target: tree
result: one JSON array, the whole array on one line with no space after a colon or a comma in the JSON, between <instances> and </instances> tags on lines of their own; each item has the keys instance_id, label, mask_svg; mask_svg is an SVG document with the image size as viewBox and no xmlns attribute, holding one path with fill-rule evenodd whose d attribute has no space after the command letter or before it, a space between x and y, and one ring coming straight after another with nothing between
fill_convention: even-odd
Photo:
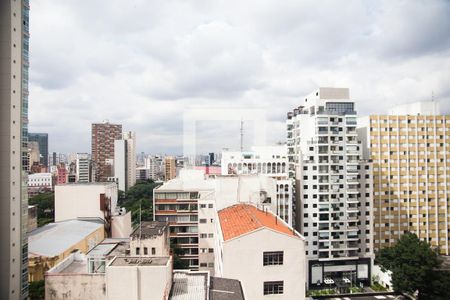
<instances>
[{"instance_id":1,"label":"tree","mask_svg":"<svg viewBox=\"0 0 450 300\"><path fill-rule=\"evenodd\" d=\"M29 285L29 298L34 300L40 300L45 298L45 281L43 280L41 280L39 281L30 282Z\"/></svg>"},{"instance_id":2,"label":"tree","mask_svg":"<svg viewBox=\"0 0 450 300\"><path fill-rule=\"evenodd\" d=\"M54 222L54 192L46 192L44 193L38 194L32 197L28 200L29 205L37 205L37 215L38 227L44 226L44 225L49 223Z\"/></svg>"},{"instance_id":3,"label":"tree","mask_svg":"<svg viewBox=\"0 0 450 300\"><path fill-rule=\"evenodd\" d=\"M187 269L189 268L189 264L188 260L184 260L179 257L183 255L184 255L185 251L184 249L178 247L178 245L171 242L171 248L173 256L173 269Z\"/></svg>"},{"instance_id":4,"label":"tree","mask_svg":"<svg viewBox=\"0 0 450 300\"><path fill-rule=\"evenodd\" d=\"M146 181L139 181L125 193L119 190L119 197L118 201L120 206L126 208L126 210L131 212L132 220L135 225L139 222L139 215L141 212L141 221L149 221L153 220L153 189L159 185L151 180Z\"/></svg>"},{"instance_id":5,"label":"tree","mask_svg":"<svg viewBox=\"0 0 450 300\"><path fill-rule=\"evenodd\" d=\"M439 257L438 249L434 249L426 242L420 240L415 234L409 233L405 233L394 246L381 249L377 255L376 259L376 263L380 264L383 271L390 270L392 273L392 280L393 288L396 292L413 294L418 292L418 299L424 300L429 299L446 299L450 293L450 287L447 283L449 278L448 273L443 271L439 271L442 262Z\"/></svg>"}]
</instances>

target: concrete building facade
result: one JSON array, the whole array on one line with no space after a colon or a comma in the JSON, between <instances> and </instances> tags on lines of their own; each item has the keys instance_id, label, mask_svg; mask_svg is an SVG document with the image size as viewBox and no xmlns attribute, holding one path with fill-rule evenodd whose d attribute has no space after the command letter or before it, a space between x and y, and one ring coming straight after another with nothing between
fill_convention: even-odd
<instances>
[{"instance_id":1,"label":"concrete building facade","mask_svg":"<svg viewBox=\"0 0 450 300\"><path fill-rule=\"evenodd\" d=\"M88 153L77 153L76 158L76 182L83 183L92 182L91 171L91 161Z\"/></svg>"},{"instance_id":2,"label":"concrete building facade","mask_svg":"<svg viewBox=\"0 0 450 300\"><path fill-rule=\"evenodd\" d=\"M177 173L176 158L172 156L166 156L164 159L164 163L165 181L167 181L173 179L176 177Z\"/></svg>"},{"instance_id":3,"label":"concrete building facade","mask_svg":"<svg viewBox=\"0 0 450 300\"><path fill-rule=\"evenodd\" d=\"M29 42L29 0L16 1L6 0L0 2L0 215L0 224L2 240L0 247L0 269L4 272L0 284L0 299L26 299L28 294L27 247L27 221L28 201L26 189L27 183L28 157L28 98Z\"/></svg>"},{"instance_id":4,"label":"concrete building facade","mask_svg":"<svg viewBox=\"0 0 450 300\"><path fill-rule=\"evenodd\" d=\"M293 226L293 203L292 182L289 178L288 169L288 164L287 147L284 145L282 146L252 147L251 151L243 152L238 152L230 151L222 152L221 165L221 171L222 175L241 174L263 174L277 180L277 197L270 200L274 202L275 208L274 212L290 225Z\"/></svg>"},{"instance_id":5,"label":"concrete building facade","mask_svg":"<svg viewBox=\"0 0 450 300\"><path fill-rule=\"evenodd\" d=\"M91 137L92 141L91 150L92 150L91 157L96 169L95 180L97 182L106 182L108 178L113 176L114 146L114 141L121 139L122 133L122 125L118 124L112 124L108 122L96 123L92 124L92 132Z\"/></svg>"},{"instance_id":6,"label":"concrete building facade","mask_svg":"<svg viewBox=\"0 0 450 300\"><path fill-rule=\"evenodd\" d=\"M35 142L37 142L39 146L40 157L40 161L39 162L46 167L49 167L48 154L49 156L48 147L48 134L46 133L28 133L28 141Z\"/></svg>"},{"instance_id":7,"label":"concrete building facade","mask_svg":"<svg viewBox=\"0 0 450 300\"><path fill-rule=\"evenodd\" d=\"M370 284L371 276L370 269L373 256L372 181L372 166L370 162L363 160L361 143L357 137L357 122L355 104L350 100L348 88L321 88L304 98L301 105L288 114L287 122L289 163L290 176L295 179L296 207L296 223L306 240L306 253L308 261L308 284L310 288L328 283L347 282Z\"/></svg>"},{"instance_id":8,"label":"concrete building facade","mask_svg":"<svg viewBox=\"0 0 450 300\"><path fill-rule=\"evenodd\" d=\"M115 179L118 184L119 190L126 191L136 183L136 140L134 132L127 132L122 134L122 139L114 141L114 175Z\"/></svg>"},{"instance_id":9,"label":"concrete building facade","mask_svg":"<svg viewBox=\"0 0 450 300\"><path fill-rule=\"evenodd\" d=\"M359 133L365 144L365 155L373 161L374 185L374 246L376 250L393 245L400 236L407 232L412 232L435 247L439 246L441 254L449 255L450 229L449 201L450 185L450 154L448 146L450 142L450 116L440 115L438 104L434 102L421 102L392 108L388 115L373 115L361 119Z\"/></svg>"}]
</instances>

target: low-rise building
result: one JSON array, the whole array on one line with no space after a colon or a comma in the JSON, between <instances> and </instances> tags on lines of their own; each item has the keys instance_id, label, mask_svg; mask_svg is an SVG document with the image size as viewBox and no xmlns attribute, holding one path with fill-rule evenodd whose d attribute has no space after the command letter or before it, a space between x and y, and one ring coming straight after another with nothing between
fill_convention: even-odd
<instances>
[{"instance_id":1,"label":"low-rise building","mask_svg":"<svg viewBox=\"0 0 450 300\"><path fill-rule=\"evenodd\" d=\"M37 228L37 206L35 205L29 205L28 208L28 227L27 231L30 232L35 229Z\"/></svg>"},{"instance_id":2,"label":"low-rise building","mask_svg":"<svg viewBox=\"0 0 450 300\"><path fill-rule=\"evenodd\" d=\"M28 244L28 255L29 277L30 282L44 279L44 273L70 255L74 251L78 250L84 253L86 253L104 239L105 233L103 223L98 221L71 220L66 221L51 223L36 229L29 233Z\"/></svg>"},{"instance_id":3,"label":"low-rise building","mask_svg":"<svg viewBox=\"0 0 450 300\"><path fill-rule=\"evenodd\" d=\"M155 221L153 222L143 222L139 225L137 227L130 236L130 255L139 256L146 256L150 257L161 256L170 256L169 226L167 222L159 222Z\"/></svg>"},{"instance_id":4,"label":"low-rise building","mask_svg":"<svg viewBox=\"0 0 450 300\"><path fill-rule=\"evenodd\" d=\"M263 299L266 295L273 299L305 299L306 272L305 267L305 243L304 238L273 213L261 210L252 205L244 204L238 204L218 211L219 221L217 225L219 252L216 256L216 274L228 278L240 280L245 294L248 299Z\"/></svg>"},{"instance_id":5,"label":"low-rise building","mask_svg":"<svg viewBox=\"0 0 450 300\"><path fill-rule=\"evenodd\" d=\"M30 196L32 196L45 191L49 191L53 190L52 175L51 173L36 173L28 175L28 192Z\"/></svg>"}]
</instances>

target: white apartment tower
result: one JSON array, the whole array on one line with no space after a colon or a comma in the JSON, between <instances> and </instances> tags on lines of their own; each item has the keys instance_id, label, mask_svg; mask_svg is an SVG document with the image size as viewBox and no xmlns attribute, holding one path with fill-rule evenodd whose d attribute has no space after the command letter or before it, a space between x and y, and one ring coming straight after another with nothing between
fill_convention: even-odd
<instances>
[{"instance_id":1,"label":"white apartment tower","mask_svg":"<svg viewBox=\"0 0 450 300\"><path fill-rule=\"evenodd\" d=\"M126 132L122 134L122 140L115 140L114 145L114 176L118 182L119 190L126 191L136 183L136 155L135 150L136 145L135 132Z\"/></svg>"},{"instance_id":2,"label":"white apartment tower","mask_svg":"<svg viewBox=\"0 0 450 300\"><path fill-rule=\"evenodd\" d=\"M85 153L77 153L76 160L76 182L82 183L91 182L91 165L90 161L89 154Z\"/></svg>"},{"instance_id":3,"label":"white apartment tower","mask_svg":"<svg viewBox=\"0 0 450 300\"><path fill-rule=\"evenodd\" d=\"M270 199L273 203L275 208L273 212L291 226L293 225L293 213L292 209L293 205L292 181L289 179L288 168L288 163L287 148L285 144L278 146L252 147L251 151L240 152L236 151L228 151L222 152L221 165L221 175L262 174L276 179L277 193L276 199Z\"/></svg>"},{"instance_id":4,"label":"white apartment tower","mask_svg":"<svg viewBox=\"0 0 450 300\"><path fill-rule=\"evenodd\" d=\"M357 120L354 102L349 99L349 88L321 88L304 98L301 105L287 115L287 136L290 177L295 178L296 216L297 227L306 239L306 254L308 262L308 286L310 287L332 282L347 282L369 284L371 276L371 259L373 255L372 228L372 186L371 163L362 159L362 147L357 138Z\"/></svg>"},{"instance_id":5,"label":"white apartment tower","mask_svg":"<svg viewBox=\"0 0 450 300\"><path fill-rule=\"evenodd\" d=\"M28 148L28 87L29 51L29 1L4 0L0 2L0 222L1 226L0 265L2 272L0 283L0 299L26 299L28 294L28 272L27 213L28 209L27 188L27 176L28 160L27 156Z\"/></svg>"}]
</instances>

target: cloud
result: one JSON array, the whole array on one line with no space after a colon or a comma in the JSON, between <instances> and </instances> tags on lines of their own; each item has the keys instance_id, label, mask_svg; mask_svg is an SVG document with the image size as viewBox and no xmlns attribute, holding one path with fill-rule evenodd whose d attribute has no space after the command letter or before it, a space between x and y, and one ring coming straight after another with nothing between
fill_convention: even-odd
<instances>
[{"instance_id":1,"label":"cloud","mask_svg":"<svg viewBox=\"0 0 450 300\"><path fill-rule=\"evenodd\" d=\"M138 152L182 153L182 114L191 107L264 109L267 113L268 142L273 143L286 139L284 122L287 112L298 105L298 100L319 86L349 87L360 114L385 113L390 105L430 99L432 91L446 113L450 112L450 31L450 2L444 0L418 1L282 1L269 0L239 1L234 0L206 1L139 0L123 1L65 1L35 0L31 8L30 131L48 132L50 137L50 151L67 152L90 152L90 124L106 119L123 125L124 130L136 131ZM239 143L236 126L218 121L216 125L209 123L199 128L198 148L207 151L218 151L225 147L236 148Z\"/></svg>"}]
</instances>

